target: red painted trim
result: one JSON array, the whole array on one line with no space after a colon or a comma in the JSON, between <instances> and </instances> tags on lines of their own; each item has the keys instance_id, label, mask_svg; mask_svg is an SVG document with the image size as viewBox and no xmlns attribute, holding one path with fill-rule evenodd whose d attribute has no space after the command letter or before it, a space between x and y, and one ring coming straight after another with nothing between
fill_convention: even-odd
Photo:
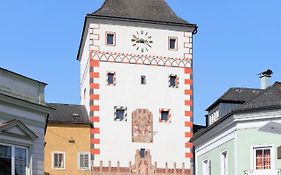
<instances>
[{"instance_id":1,"label":"red painted trim","mask_svg":"<svg viewBox=\"0 0 281 175\"><path fill-rule=\"evenodd\" d=\"M100 149L91 149L91 154L96 155L100 155Z\"/></svg>"},{"instance_id":2,"label":"red painted trim","mask_svg":"<svg viewBox=\"0 0 281 175\"><path fill-rule=\"evenodd\" d=\"M95 60L91 59L90 62L90 66L93 67L99 67L99 63L100 61L99 60Z\"/></svg>"},{"instance_id":3,"label":"red painted trim","mask_svg":"<svg viewBox=\"0 0 281 175\"><path fill-rule=\"evenodd\" d=\"M188 106L192 106L193 104L192 100L185 100L185 105Z\"/></svg>"},{"instance_id":4,"label":"red painted trim","mask_svg":"<svg viewBox=\"0 0 281 175\"><path fill-rule=\"evenodd\" d=\"M100 128L92 128L91 130L91 134L100 134Z\"/></svg>"},{"instance_id":5,"label":"red painted trim","mask_svg":"<svg viewBox=\"0 0 281 175\"><path fill-rule=\"evenodd\" d=\"M191 153L185 153L185 157L188 158L193 158L193 154Z\"/></svg>"},{"instance_id":6,"label":"red painted trim","mask_svg":"<svg viewBox=\"0 0 281 175\"><path fill-rule=\"evenodd\" d=\"M193 81L190 79L185 79L185 85L192 85Z\"/></svg>"},{"instance_id":7,"label":"red painted trim","mask_svg":"<svg viewBox=\"0 0 281 175\"><path fill-rule=\"evenodd\" d=\"M193 134L192 132L185 132L185 137L188 138L192 138Z\"/></svg>"},{"instance_id":8,"label":"red painted trim","mask_svg":"<svg viewBox=\"0 0 281 175\"><path fill-rule=\"evenodd\" d=\"M91 94L90 96L90 100L97 100L97 102L100 98L101 97L97 94Z\"/></svg>"},{"instance_id":9,"label":"red painted trim","mask_svg":"<svg viewBox=\"0 0 281 175\"><path fill-rule=\"evenodd\" d=\"M186 143L185 144L185 148L192 148L193 146L193 144L189 142L188 142Z\"/></svg>"},{"instance_id":10,"label":"red painted trim","mask_svg":"<svg viewBox=\"0 0 281 175\"><path fill-rule=\"evenodd\" d=\"M94 123L99 123L100 122L100 118L98 117L92 117L91 116L90 121Z\"/></svg>"},{"instance_id":11,"label":"red painted trim","mask_svg":"<svg viewBox=\"0 0 281 175\"><path fill-rule=\"evenodd\" d=\"M91 72L90 75L91 78L100 78L100 74L97 72Z\"/></svg>"},{"instance_id":12,"label":"red painted trim","mask_svg":"<svg viewBox=\"0 0 281 175\"><path fill-rule=\"evenodd\" d=\"M194 116L193 115L193 112L191 111L185 111L185 116L190 117Z\"/></svg>"},{"instance_id":13,"label":"red painted trim","mask_svg":"<svg viewBox=\"0 0 281 175\"><path fill-rule=\"evenodd\" d=\"M100 144L100 139L91 139L91 144L96 144L94 145L99 144Z\"/></svg>"},{"instance_id":14,"label":"red painted trim","mask_svg":"<svg viewBox=\"0 0 281 175\"><path fill-rule=\"evenodd\" d=\"M135 57L145 57L158 58L162 59L163 58L177 60L181 61L182 60L190 60L192 59L177 58L171 57L167 57L159 56L151 55L135 54L125 53L111 52L95 51L92 50L92 52L103 54L116 55L121 55Z\"/></svg>"},{"instance_id":15,"label":"red painted trim","mask_svg":"<svg viewBox=\"0 0 281 175\"><path fill-rule=\"evenodd\" d=\"M90 88L93 89L99 89L100 88L99 84L95 83L90 83Z\"/></svg>"},{"instance_id":16,"label":"red painted trim","mask_svg":"<svg viewBox=\"0 0 281 175\"><path fill-rule=\"evenodd\" d=\"M193 93L193 91L188 89L185 90L185 95L192 95Z\"/></svg>"},{"instance_id":17,"label":"red painted trim","mask_svg":"<svg viewBox=\"0 0 281 175\"><path fill-rule=\"evenodd\" d=\"M96 112L100 111L100 106L96 105L91 105L90 108L90 110Z\"/></svg>"},{"instance_id":18,"label":"red painted trim","mask_svg":"<svg viewBox=\"0 0 281 175\"><path fill-rule=\"evenodd\" d=\"M192 74L192 69L190 68L184 68L184 73L187 74Z\"/></svg>"},{"instance_id":19,"label":"red painted trim","mask_svg":"<svg viewBox=\"0 0 281 175\"><path fill-rule=\"evenodd\" d=\"M116 32L112 32L106 31L105 34L105 45L108 46L114 46L112 47L116 46ZM107 34L112 34L113 36L113 45L109 44L107 44Z\"/></svg>"},{"instance_id":20,"label":"red painted trim","mask_svg":"<svg viewBox=\"0 0 281 175\"><path fill-rule=\"evenodd\" d=\"M192 128L193 127L193 123L191 122L187 122L186 120L185 125L185 127L189 127Z\"/></svg>"}]
</instances>

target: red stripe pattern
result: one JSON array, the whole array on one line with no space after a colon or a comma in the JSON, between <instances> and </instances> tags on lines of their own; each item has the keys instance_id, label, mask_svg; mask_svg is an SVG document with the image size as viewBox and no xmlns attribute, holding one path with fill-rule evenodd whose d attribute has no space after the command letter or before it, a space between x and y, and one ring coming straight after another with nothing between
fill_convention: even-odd
<instances>
[{"instance_id":1,"label":"red stripe pattern","mask_svg":"<svg viewBox=\"0 0 281 175\"><path fill-rule=\"evenodd\" d=\"M193 104L192 97L193 93L192 88L192 68L184 68L184 72L186 75L186 79L184 80L186 88L184 92L185 96L185 100L184 103L186 111L185 112L185 122L184 124L187 129L186 128L185 137L185 141L186 139L185 146L186 150L185 157L187 158L191 158L193 157L192 150L192 143L189 142L190 139L193 135L192 129L193 127L192 119L193 115L192 108Z\"/></svg>"}]
</instances>

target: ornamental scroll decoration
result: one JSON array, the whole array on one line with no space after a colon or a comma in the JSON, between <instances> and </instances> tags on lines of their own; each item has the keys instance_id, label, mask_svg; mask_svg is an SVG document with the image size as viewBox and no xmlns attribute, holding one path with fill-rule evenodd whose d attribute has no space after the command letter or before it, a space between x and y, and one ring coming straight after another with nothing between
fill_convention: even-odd
<instances>
[{"instance_id":1,"label":"ornamental scroll decoration","mask_svg":"<svg viewBox=\"0 0 281 175\"><path fill-rule=\"evenodd\" d=\"M136 109L132 114L132 142L143 143L152 143L153 141L153 116L151 112L149 110L145 109Z\"/></svg>"}]
</instances>

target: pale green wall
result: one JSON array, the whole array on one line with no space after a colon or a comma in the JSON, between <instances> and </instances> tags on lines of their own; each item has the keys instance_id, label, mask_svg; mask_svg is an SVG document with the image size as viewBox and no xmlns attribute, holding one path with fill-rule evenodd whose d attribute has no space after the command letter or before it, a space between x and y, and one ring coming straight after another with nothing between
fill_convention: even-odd
<instances>
[{"instance_id":1,"label":"pale green wall","mask_svg":"<svg viewBox=\"0 0 281 175\"><path fill-rule=\"evenodd\" d=\"M214 175L220 175L220 164L221 154L223 151L227 151L228 153L228 169L229 175L234 175L234 140L232 140L228 142L198 157L196 161L196 165L198 170L198 173L195 175L202 175L202 162L207 159L211 161L211 168L212 166L211 174Z\"/></svg>"},{"instance_id":2,"label":"pale green wall","mask_svg":"<svg viewBox=\"0 0 281 175\"><path fill-rule=\"evenodd\" d=\"M244 174L244 170L248 170L252 168L250 164L251 160L251 148L252 146L263 145L274 145L274 148L275 152L273 153L275 158L275 169L281 169L281 160L277 160L277 147L281 146L281 135L274 134L262 132L257 129L247 129L243 130L238 130L237 135L237 144L238 152L238 174Z\"/></svg>"}]
</instances>

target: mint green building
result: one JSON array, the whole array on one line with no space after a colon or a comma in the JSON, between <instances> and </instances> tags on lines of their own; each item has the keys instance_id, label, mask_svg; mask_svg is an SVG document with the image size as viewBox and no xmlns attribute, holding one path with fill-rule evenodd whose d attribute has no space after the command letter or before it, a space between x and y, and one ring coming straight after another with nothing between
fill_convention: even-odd
<instances>
[{"instance_id":1,"label":"mint green building","mask_svg":"<svg viewBox=\"0 0 281 175\"><path fill-rule=\"evenodd\" d=\"M264 89L232 88L230 89L207 109L208 113L207 118L207 128L196 133L192 139L194 145L195 161L194 173L197 175L281 175L281 82L276 82L275 84Z\"/></svg>"}]
</instances>

